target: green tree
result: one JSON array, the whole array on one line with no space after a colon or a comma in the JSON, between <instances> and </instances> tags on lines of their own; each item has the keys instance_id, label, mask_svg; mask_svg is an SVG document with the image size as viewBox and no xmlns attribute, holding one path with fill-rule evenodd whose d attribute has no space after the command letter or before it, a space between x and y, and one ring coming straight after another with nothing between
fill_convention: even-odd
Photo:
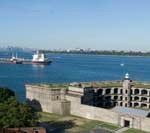
<instances>
[{"instance_id":1,"label":"green tree","mask_svg":"<svg viewBox=\"0 0 150 133\"><path fill-rule=\"evenodd\" d=\"M9 88L5 93L6 98L2 97L2 99L1 98L0 96L0 99L0 128L5 128L22 127L26 127L35 126L36 124L36 114L32 109L31 107L24 103L19 103L18 99L13 95L12 94L14 93L9 93L12 91L10 90L9 92ZM0 88L0 93L3 92L3 88ZM3 98L4 99L6 100L4 101L2 101Z\"/></svg>"},{"instance_id":2,"label":"green tree","mask_svg":"<svg viewBox=\"0 0 150 133\"><path fill-rule=\"evenodd\" d=\"M12 90L11 90L7 88L0 88L0 102L3 102L9 98L16 95L15 94Z\"/></svg>"}]
</instances>

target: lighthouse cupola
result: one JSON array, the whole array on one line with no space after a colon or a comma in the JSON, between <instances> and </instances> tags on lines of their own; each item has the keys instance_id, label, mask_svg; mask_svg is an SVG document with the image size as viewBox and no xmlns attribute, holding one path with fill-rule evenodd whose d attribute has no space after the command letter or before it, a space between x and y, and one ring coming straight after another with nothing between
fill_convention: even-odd
<instances>
[{"instance_id":1,"label":"lighthouse cupola","mask_svg":"<svg viewBox=\"0 0 150 133\"><path fill-rule=\"evenodd\" d=\"M130 78L128 73L126 73L124 78L125 80L129 80Z\"/></svg>"}]
</instances>

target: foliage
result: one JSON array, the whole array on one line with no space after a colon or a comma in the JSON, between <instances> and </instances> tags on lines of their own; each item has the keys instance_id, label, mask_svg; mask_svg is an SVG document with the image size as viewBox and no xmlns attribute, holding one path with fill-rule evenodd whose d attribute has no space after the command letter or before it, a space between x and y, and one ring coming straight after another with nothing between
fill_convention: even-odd
<instances>
[{"instance_id":1,"label":"foliage","mask_svg":"<svg viewBox=\"0 0 150 133\"><path fill-rule=\"evenodd\" d=\"M30 108L27 104L21 103L19 103L18 99L14 96L14 92L8 89L2 88L0 88L0 97L1 95L0 100L0 128L6 128L21 127L25 127L34 126L36 123L36 116L31 107ZM3 96L2 95L3 93Z\"/></svg>"},{"instance_id":2,"label":"foliage","mask_svg":"<svg viewBox=\"0 0 150 133\"><path fill-rule=\"evenodd\" d=\"M7 88L0 88L0 103L3 102L12 96L15 96L15 93L11 90Z\"/></svg>"}]
</instances>

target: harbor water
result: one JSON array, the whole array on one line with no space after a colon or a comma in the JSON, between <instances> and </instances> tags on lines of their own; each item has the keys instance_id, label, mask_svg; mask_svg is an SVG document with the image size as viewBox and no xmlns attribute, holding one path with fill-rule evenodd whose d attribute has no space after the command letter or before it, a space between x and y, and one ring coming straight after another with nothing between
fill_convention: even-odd
<instances>
[{"instance_id":1,"label":"harbor water","mask_svg":"<svg viewBox=\"0 0 150 133\"><path fill-rule=\"evenodd\" d=\"M22 64L0 64L0 86L6 86L15 91L16 94L22 102L25 101L25 84L32 83L65 83L74 82L95 81L103 81L118 80L122 80L124 76L124 74L128 72L130 75L131 79L141 81L150 81L150 57L142 57L114 56L110 56L88 55L84 55L62 54L48 54L47 56L53 61L52 64L48 65L44 65ZM19 52L18 55L21 58L31 59L33 53L29 52ZM9 58L9 54L0 53L0 58Z\"/></svg>"}]
</instances>

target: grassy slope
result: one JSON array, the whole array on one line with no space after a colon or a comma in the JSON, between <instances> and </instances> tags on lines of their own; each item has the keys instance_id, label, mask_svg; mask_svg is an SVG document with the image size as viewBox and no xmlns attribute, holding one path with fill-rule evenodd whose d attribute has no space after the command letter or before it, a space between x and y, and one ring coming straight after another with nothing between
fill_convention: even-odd
<instances>
[{"instance_id":1,"label":"grassy slope","mask_svg":"<svg viewBox=\"0 0 150 133\"><path fill-rule=\"evenodd\" d=\"M144 131L134 129L130 129L124 132L125 133L149 133Z\"/></svg>"},{"instance_id":2,"label":"grassy slope","mask_svg":"<svg viewBox=\"0 0 150 133\"><path fill-rule=\"evenodd\" d=\"M99 121L91 120L75 116L70 115L68 116L63 116L55 114L48 113L38 112L38 113L40 116L39 121L42 122L46 122L50 124L51 124L57 128L57 126L64 128L70 131L78 131L89 130L98 126L104 128L111 130L115 130L119 127L117 125L109 124L111 123L106 123ZM73 126L70 126L71 125Z\"/></svg>"}]
</instances>

